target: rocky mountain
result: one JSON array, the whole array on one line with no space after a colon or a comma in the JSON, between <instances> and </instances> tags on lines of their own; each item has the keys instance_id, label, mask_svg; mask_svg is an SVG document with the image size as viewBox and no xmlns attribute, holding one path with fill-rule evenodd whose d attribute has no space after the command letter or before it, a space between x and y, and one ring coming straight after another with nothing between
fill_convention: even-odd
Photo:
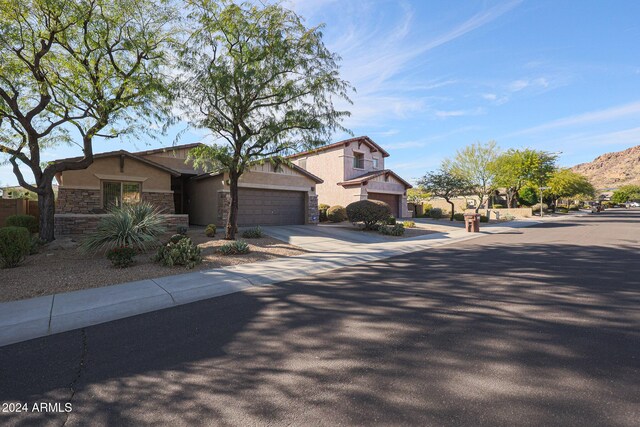
<instances>
[{"instance_id":1,"label":"rocky mountain","mask_svg":"<svg viewBox=\"0 0 640 427\"><path fill-rule=\"evenodd\" d=\"M594 161L587 163L583 163L575 166L571 169L578 173L585 175L598 190L609 190L617 188L623 185L634 184L640 185L640 145L622 151L604 154L598 157Z\"/></svg>"}]
</instances>

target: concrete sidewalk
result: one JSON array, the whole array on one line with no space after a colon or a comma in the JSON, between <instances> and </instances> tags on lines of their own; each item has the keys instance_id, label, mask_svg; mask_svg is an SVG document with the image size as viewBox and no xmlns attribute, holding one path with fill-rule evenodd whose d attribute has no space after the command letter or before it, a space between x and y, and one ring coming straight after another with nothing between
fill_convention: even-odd
<instances>
[{"instance_id":1,"label":"concrete sidewalk","mask_svg":"<svg viewBox=\"0 0 640 427\"><path fill-rule=\"evenodd\" d=\"M538 219L508 223L504 225L484 228L480 233L470 234L463 230L447 233L438 233L390 242L346 246L339 252L312 253L299 256L209 270L194 272L103 287L58 294L0 304L0 346L119 319L143 313L237 292L255 286L267 285L299 278L408 253L530 226L542 222Z\"/></svg>"}]
</instances>

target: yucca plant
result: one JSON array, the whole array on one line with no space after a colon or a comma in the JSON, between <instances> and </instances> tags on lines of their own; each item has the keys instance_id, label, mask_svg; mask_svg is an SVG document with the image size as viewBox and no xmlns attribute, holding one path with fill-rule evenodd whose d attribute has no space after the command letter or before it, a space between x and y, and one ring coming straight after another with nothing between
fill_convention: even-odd
<instances>
[{"instance_id":1,"label":"yucca plant","mask_svg":"<svg viewBox=\"0 0 640 427\"><path fill-rule=\"evenodd\" d=\"M111 209L108 215L100 220L96 231L87 237L81 244L81 249L87 252L96 252L124 246L134 248L140 251L145 251L158 245L160 236L166 231L160 211L149 203L144 202L136 204L125 205Z\"/></svg>"}]
</instances>

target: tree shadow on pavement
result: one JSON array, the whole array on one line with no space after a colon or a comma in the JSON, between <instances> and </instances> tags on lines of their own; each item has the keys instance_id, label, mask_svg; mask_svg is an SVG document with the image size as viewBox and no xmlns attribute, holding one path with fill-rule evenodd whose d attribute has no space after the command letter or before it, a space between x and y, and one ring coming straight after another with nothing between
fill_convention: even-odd
<instances>
[{"instance_id":1,"label":"tree shadow on pavement","mask_svg":"<svg viewBox=\"0 0 640 427\"><path fill-rule=\"evenodd\" d=\"M0 401L62 399L81 364L69 423L116 424L236 425L240 424L349 425L393 424L436 425L637 425L639 402L640 304L638 246L595 246L588 244L544 244L548 231L531 229L525 236L499 235L320 275L312 279L293 281L86 328L86 353L82 362L82 332L75 331L0 349L2 381ZM7 422L26 425L40 418L12 417Z\"/></svg>"}]
</instances>

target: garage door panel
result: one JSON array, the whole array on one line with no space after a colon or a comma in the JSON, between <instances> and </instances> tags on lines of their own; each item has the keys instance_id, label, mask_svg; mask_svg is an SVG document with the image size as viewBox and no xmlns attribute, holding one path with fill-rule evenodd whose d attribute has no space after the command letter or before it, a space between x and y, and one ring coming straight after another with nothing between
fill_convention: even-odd
<instances>
[{"instance_id":1,"label":"garage door panel","mask_svg":"<svg viewBox=\"0 0 640 427\"><path fill-rule=\"evenodd\" d=\"M296 225L305 223L305 192L272 190L252 189L247 189L239 188L239 215L238 222L240 226L271 225Z\"/></svg>"},{"instance_id":2,"label":"garage door panel","mask_svg":"<svg viewBox=\"0 0 640 427\"><path fill-rule=\"evenodd\" d=\"M395 194L377 193L368 193L368 199L373 200L377 200L382 201L386 203L390 206L392 215L397 218L399 215L399 195Z\"/></svg>"}]
</instances>

